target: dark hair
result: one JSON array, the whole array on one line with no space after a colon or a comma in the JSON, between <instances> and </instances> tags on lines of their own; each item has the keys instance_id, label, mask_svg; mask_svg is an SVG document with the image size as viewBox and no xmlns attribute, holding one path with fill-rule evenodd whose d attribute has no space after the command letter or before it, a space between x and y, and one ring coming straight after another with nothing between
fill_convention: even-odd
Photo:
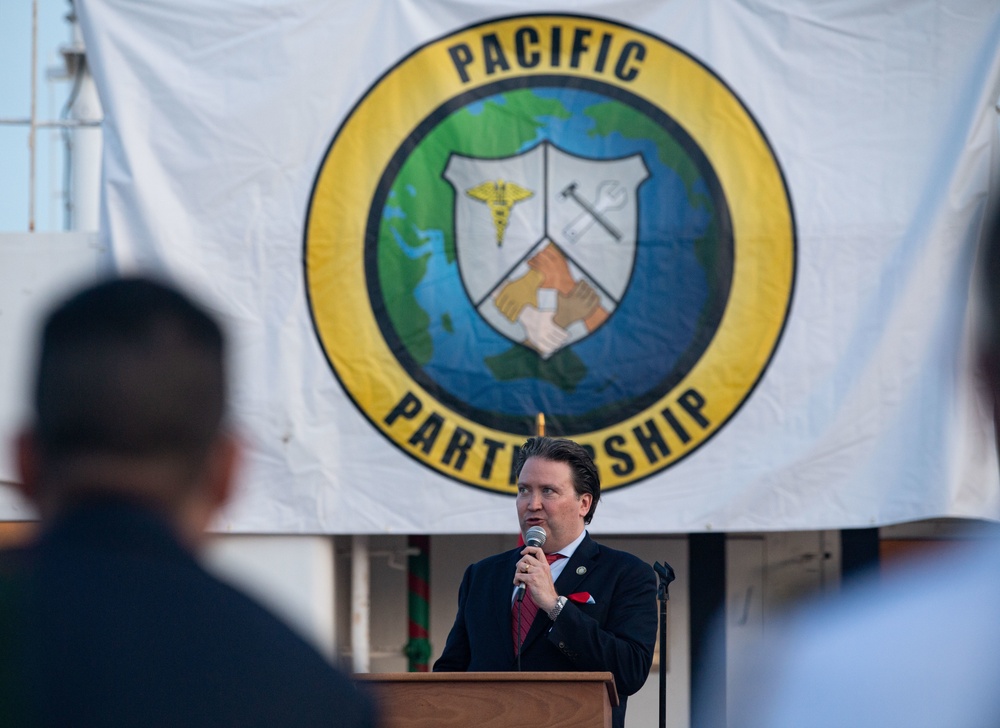
<instances>
[{"instance_id":1,"label":"dark hair","mask_svg":"<svg viewBox=\"0 0 1000 728\"><path fill-rule=\"evenodd\" d=\"M586 524L590 524L600 498L600 477L596 466L589 452L582 446L570 440L544 437L532 437L527 440L519 451L515 474L519 477L525 463L531 456L550 461L567 463L571 471L574 488L578 496L588 493L593 497L590 507L584 518Z\"/></svg>"},{"instance_id":2,"label":"dark hair","mask_svg":"<svg viewBox=\"0 0 1000 728\"><path fill-rule=\"evenodd\" d=\"M225 410L224 337L215 319L186 296L170 286L147 278L114 278L82 290L57 307L47 318L42 331L34 391L35 435L44 456L50 460L82 454L105 454L134 456L169 455L200 461L219 433Z\"/></svg>"}]
</instances>

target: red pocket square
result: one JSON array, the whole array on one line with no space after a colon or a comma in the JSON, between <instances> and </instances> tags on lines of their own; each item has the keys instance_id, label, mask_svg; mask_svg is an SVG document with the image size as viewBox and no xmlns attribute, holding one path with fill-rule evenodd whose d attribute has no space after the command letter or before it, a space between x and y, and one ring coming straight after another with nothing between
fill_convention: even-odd
<instances>
[{"instance_id":1,"label":"red pocket square","mask_svg":"<svg viewBox=\"0 0 1000 728\"><path fill-rule=\"evenodd\" d=\"M589 592L581 592L568 595L568 599L574 602L592 604L596 603L594 599Z\"/></svg>"}]
</instances>

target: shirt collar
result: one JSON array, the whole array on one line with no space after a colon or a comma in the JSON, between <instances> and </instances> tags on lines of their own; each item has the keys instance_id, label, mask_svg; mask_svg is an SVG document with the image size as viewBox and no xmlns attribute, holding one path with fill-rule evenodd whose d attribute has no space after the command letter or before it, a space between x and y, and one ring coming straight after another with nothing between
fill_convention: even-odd
<instances>
[{"instance_id":1,"label":"shirt collar","mask_svg":"<svg viewBox=\"0 0 1000 728\"><path fill-rule=\"evenodd\" d=\"M576 550L582 542L587 534L586 528L584 529L578 537L572 542L555 553L563 555L567 560L571 558Z\"/></svg>"}]
</instances>

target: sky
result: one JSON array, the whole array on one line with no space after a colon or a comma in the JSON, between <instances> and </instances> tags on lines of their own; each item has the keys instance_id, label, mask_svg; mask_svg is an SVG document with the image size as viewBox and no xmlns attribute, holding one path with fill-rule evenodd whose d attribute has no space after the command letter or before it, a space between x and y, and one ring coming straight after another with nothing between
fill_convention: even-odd
<instances>
[{"instance_id":1,"label":"sky","mask_svg":"<svg viewBox=\"0 0 1000 728\"><path fill-rule=\"evenodd\" d=\"M30 112L32 0L0 0L0 119L29 118ZM38 82L37 115L40 120L57 120L72 86L66 81L51 82L47 78L47 69L64 67L59 47L70 42L70 28L65 19L71 8L68 0L38 0ZM27 126L0 125L0 232L24 232L28 230L29 210L29 131ZM60 192L63 176L62 140L59 130L42 129L38 132L36 146L36 231L58 231L63 229L64 217Z\"/></svg>"}]
</instances>

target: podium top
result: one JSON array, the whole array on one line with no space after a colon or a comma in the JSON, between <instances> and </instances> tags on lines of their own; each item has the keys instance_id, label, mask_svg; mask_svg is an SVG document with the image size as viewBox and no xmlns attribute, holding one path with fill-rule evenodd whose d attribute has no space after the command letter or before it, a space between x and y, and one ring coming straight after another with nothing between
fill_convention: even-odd
<instances>
[{"instance_id":1,"label":"podium top","mask_svg":"<svg viewBox=\"0 0 1000 728\"><path fill-rule=\"evenodd\" d=\"M460 682L465 681L528 681L543 682L547 681L560 682L615 682L612 672L507 672L422 672L368 673L357 673L352 675L353 679L364 681L435 681L439 680Z\"/></svg>"},{"instance_id":2,"label":"podium top","mask_svg":"<svg viewBox=\"0 0 1000 728\"><path fill-rule=\"evenodd\" d=\"M610 704L613 708L619 704L618 696L613 674L609 672L423 672L399 672L397 673L369 673L352 675L353 679L361 682L390 684L411 683L494 683L501 682L542 683L546 682L559 683L605 683Z\"/></svg>"}]
</instances>

